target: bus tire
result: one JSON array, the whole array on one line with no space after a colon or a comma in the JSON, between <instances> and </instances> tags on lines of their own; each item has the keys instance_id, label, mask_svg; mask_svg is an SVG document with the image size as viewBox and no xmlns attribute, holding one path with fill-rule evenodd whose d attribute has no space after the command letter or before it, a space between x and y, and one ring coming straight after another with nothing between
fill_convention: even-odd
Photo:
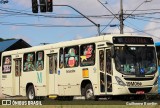
<instances>
[{"instance_id":1,"label":"bus tire","mask_svg":"<svg viewBox=\"0 0 160 108\"><path fill-rule=\"evenodd\" d=\"M94 98L94 94L93 89L91 84L87 84L85 87L85 100L93 100Z\"/></svg>"},{"instance_id":2,"label":"bus tire","mask_svg":"<svg viewBox=\"0 0 160 108\"><path fill-rule=\"evenodd\" d=\"M33 86L29 86L27 90L27 98L30 100L34 100L35 98L35 91Z\"/></svg>"}]
</instances>

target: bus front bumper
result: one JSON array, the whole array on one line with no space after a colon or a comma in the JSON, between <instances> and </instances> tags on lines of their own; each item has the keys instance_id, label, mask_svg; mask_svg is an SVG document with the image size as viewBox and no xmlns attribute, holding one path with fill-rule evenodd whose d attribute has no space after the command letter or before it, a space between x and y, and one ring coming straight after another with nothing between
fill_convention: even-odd
<instances>
[{"instance_id":1,"label":"bus front bumper","mask_svg":"<svg viewBox=\"0 0 160 108\"><path fill-rule=\"evenodd\" d=\"M147 86L135 87L125 86L117 85L118 84L114 85L113 89L114 87L113 91L113 95L121 95L136 94L154 94L152 95L157 94L158 94L158 85L154 86L156 85L151 86Z\"/></svg>"}]
</instances>

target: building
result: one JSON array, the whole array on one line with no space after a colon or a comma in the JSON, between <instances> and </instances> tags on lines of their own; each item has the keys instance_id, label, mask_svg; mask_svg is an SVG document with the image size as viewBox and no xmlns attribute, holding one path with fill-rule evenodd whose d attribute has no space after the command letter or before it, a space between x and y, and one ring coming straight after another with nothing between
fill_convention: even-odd
<instances>
[{"instance_id":1,"label":"building","mask_svg":"<svg viewBox=\"0 0 160 108\"><path fill-rule=\"evenodd\" d=\"M9 40L1 41L0 44L0 59L1 61L1 56L2 52L7 51L19 49L31 47L32 46L28 44L28 43L21 39L11 39L13 40ZM0 99L3 98L4 98L4 97L1 92L1 83L0 86ZM0 61L0 65L1 67L1 63Z\"/></svg>"}]
</instances>

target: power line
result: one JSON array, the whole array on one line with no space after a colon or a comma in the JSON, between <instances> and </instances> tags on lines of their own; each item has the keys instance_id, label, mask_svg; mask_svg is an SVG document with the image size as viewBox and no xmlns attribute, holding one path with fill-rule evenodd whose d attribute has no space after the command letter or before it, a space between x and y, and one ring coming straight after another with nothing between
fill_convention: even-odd
<instances>
[{"instance_id":1,"label":"power line","mask_svg":"<svg viewBox=\"0 0 160 108\"><path fill-rule=\"evenodd\" d=\"M14 16L18 15L22 16L21 15L33 16L36 17L34 16L39 17L54 18L85 18L79 15L67 14L59 14L49 15L37 14L33 14L22 12L24 10L20 11L21 10L17 11L14 11L10 9L7 10L5 9L0 8L1 11L6 12L8 13L0 13L2 14L10 16ZM86 15L87 17L94 18L113 18L113 15ZM122 15L127 15L130 16L128 15L135 16L150 15L150 14L154 15L152 14L160 14L160 12L151 12L149 13L143 13L131 14L133 15L129 14L124 14ZM116 16L118 16L118 14L113 14Z\"/></svg>"},{"instance_id":2,"label":"power line","mask_svg":"<svg viewBox=\"0 0 160 108\"><path fill-rule=\"evenodd\" d=\"M9 16L15 15L13 16L18 15L24 15L31 16L35 16L38 17L36 16L41 17L54 18L85 18L83 17L78 15L74 16L63 16L49 15L35 14L26 13L18 11L14 11L2 9L0 7L0 11L9 12L7 13L3 13L1 14L5 14ZM89 15L86 17L95 18L112 18L113 15Z\"/></svg>"},{"instance_id":3,"label":"power line","mask_svg":"<svg viewBox=\"0 0 160 108\"><path fill-rule=\"evenodd\" d=\"M112 18L110 22L101 30L101 34L103 31L104 30L111 24L111 23L114 19L116 17Z\"/></svg>"},{"instance_id":4,"label":"power line","mask_svg":"<svg viewBox=\"0 0 160 108\"><path fill-rule=\"evenodd\" d=\"M151 15L160 14L160 12L149 12L145 13L140 13L132 14L131 16L144 15ZM126 15L131 15L129 14L123 14Z\"/></svg>"},{"instance_id":5,"label":"power line","mask_svg":"<svg viewBox=\"0 0 160 108\"><path fill-rule=\"evenodd\" d=\"M18 23L4 22L0 22L0 25L8 25L21 26L27 26L40 27L96 27L93 25L58 25L44 24L36 24L22 23ZM107 26L105 25L100 25L103 26Z\"/></svg>"},{"instance_id":6,"label":"power line","mask_svg":"<svg viewBox=\"0 0 160 108\"><path fill-rule=\"evenodd\" d=\"M151 19L159 20L160 18L155 17L143 16L135 16L135 18L138 17L142 18Z\"/></svg>"},{"instance_id":7,"label":"power line","mask_svg":"<svg viewBox=\"0 0 160 108\"><path fill-rule=\"evenodd\" d=\"M28 26L41 27L94 27L94 25L51 25L47 24L49 25L45 24L35 24L21 23L16 23L4 22L0 22L1 25L8 25L21 26Z\"/></svg>"},{"instance_id":8,"label":"power line","mask_svg":"<svg viewBox=\"0 0 160 108\"><path fill-rule=\"evenodd\" d=\"M128 18L139 20L147 22L160 23L159 21L155 21L149 20L142 18L130 17Z\"/></svg>"},{"instance_id":9,"label":"power line","mask_svg":"<svg viewBox=\"0 0 160 108\"><path fill-rule=\"evenodd\" d=\"M133 10L124 20L131 16L135 11L145 3L150 2L153 0L149 1L145 0L147 1L144 1Z\"/></svg>"},{"instance_id":10,"label":"power line","mask_svg":"<svg viewBox=\"0 0 160 108\"><path fill-rule=\"evenodd\" d=\"M11 16L16 15L23 15L37 17L55 18L85 18L80 16L79 15L67 14L60 14L48 15L36 14L32 14L24 12L22 11L24 10L16 10L12 9L0 8L0 11L7 12L5 13L0 13L2 14ZM43 27L93 27L93 25L55 25L39 24L34 24L20 23L16 23L4 22L0 22L1 25L8 25L23 26L28 26ZM158 10L160 10L160 9L148 9L148 12L149 11L158 11L156 12L150 12L141 13L131 14L135 16L131 16L128 18L135 19L145 21L153 22L158 23L160 23L160 22L156 21L151 21L146 19L138 18L136 17L142 17L150 19L148 18L154 18L154 17L141 16L144 15L148 15L159 14ZM104 26L106 26L101 32L110 24L114 18L113 17L114 15L116 19L117 17L118 19L117 15L119 14L113 14L111 15L89 15L86 17L95 18L113 18L109 23L109 24L105 25L101 25ZM147 11L147 10L138 10L135 9L134 11ZM134 10L125 10L128 11L132 11ZM126 15L132 15L130 14L123 14ZM160 18L155 18L156 19L160 19Z\"/></svg>"},{"instance_id":11,"label":"power line","mask_svg":"<svg viewBox=\"0 0 160 108\"><path fill-rule=\"evenodd\" d=\"M155 11L160 10L160 9L146 9L144 10L125 10L125 12L130 11L136 11L134 12L139 11L148 11L146 12L151 11Z\"/></svg>"},{"instance_id":12,"label":"power line","mask_svg":"<svg viewBox=\"0 0 160 108\"><path fill-rule=\"evenodd\" d=\"M124 25L135 30L142 33L155 37L159 39L160 39L160 37L153 35L142 30L139 30L135 28L131 27L127 25ZM134 32L129 32L132 33L136 33Z\"/></svg>"},{"instance_id":13,"label":"power line","mask_svg":"<svg viewBox=\"0 0 160 108\"><path fill-rule=\"evenodd\" d=\"M148 33L147 33L142 30L140 30L136 28L131 27L127 25L124 25L135 30L139 32L141 32L148 35L152 35ZM132 33L134 33L133 31Z\"/></svg>"},{"instance_id":14,"label":"power line","mask_svg":"<svg viewBox=\"0 0 160 108\"><path fill-rule=\"evenodd\" d=\"M112 14L115 18L119 20L119 18L110 10L102 3L98 0L97 0L102 6Z\"/></svg>"},{"instance_id":15,"label":"power line","mask_svg":"<svg viewBox=\"0 0 160 108\"><path fill-rule=\"evenodd\" d=\"M151 35L159 39L160 39L159 37L146 32L147 31L155 30L160 28L160 27L150 29L142 30L141 30L133 24L127 21L125 21L136 28L131 27L127 25L124 25L135 30L142 33L149 35ZM131 32L129 33L133 33L135 32Z\"/></svg>"},{"instance_id":16,"label":"power line","mask_svg":"<svg viewBox=\"0 0 160 108\"><path fill-rule=\"evenodd\" d=\"M155 30L160 29L160 27L154 27L156 28L152 28L143 30L144 32L148 31L152 31ZM126 21L124 22L126 22L133 26L134 26L134 27L139 29L139 28L130 22ZM141 31L142 31L142 30L141 29Z\"/></svg>"}]
</instances>

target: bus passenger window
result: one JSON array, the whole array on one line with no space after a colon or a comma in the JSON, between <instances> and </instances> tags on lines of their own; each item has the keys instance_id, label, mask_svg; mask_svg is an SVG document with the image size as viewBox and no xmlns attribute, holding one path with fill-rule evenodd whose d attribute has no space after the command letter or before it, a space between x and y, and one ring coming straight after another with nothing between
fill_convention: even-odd
<instances>
[{"instance_id":1,"label":"bus passenger window","mask_svg":"<svg viewBox=\"0 0 160 108\"><path fill-rule=\"evenodd\" d=\"M21 59L15 59L15 76L21 76Z\"/></svg>"},{"instance_id":2,"label":"bus passenger window","mask_svg":"<svg viewBox=\"0 0 160 108\"><path fill-rule=\"evenodd\" d=\"M64 49L65 59L64 58L65 63L64 63L66 68L68 68L69 66L69 68L73 67L77 67L79 64L79 46L74 46L72 47L67 47Z\"/></svg>"},{"instance_id":3,"label":"bus passenger window","mask_svg":"<svg viewBox=\"0 0 160 108\"><path fill-rule=\"evenodd\" d=\"M53 74L54 69L53 68L53 56L51 54L49 57L49 73L52 74Z\"/></svg>"},{"instance_id":4,"label":"bus passenger window","mask_svg":"<svg viewBox=\"0 0 160 108\"><path fill-rule=\"evenodd\" d=\"M111 66L112 68L111 63L111 51L110 50L106 50L106 69L107 73L111 74Z\"/></svg>"},{"instance_id":5,"label":"bus passenger window","mask_svg":"<svg viewBox=\"0 0 160 108\"><path fill-rule=\"evenodd\" d=\"M44 52L42 51L38 51L36 54L36 70L39 71L44 69Z\"/></svg>"},{"instance_id":6,"label":"bus passenger window","mask_svg":"<svg viewBox=\"0 0 160 108\"><path fill-rule=\"evenodd\" d=\"M100 71L100 90L101 92L105 92L105 86L104 77L104 73L101 73Z\"/></svg>"},{"instance_id":7,"label":"bus passenger window","mask_svg":"<svg viewBox=\"0 0 160 108\"><path fill-rule=\"evenodd\" d=\"M35 70L34 63L35 65L35 54L33 51L32 53L28 53L24 54L23 60L24 62L23 68L24 72L33 71Z\"/></svg>"},{"instance_id":8,"label":"bus passenger window","mask_svg":"<svg viewBox=\"0 0 160 108\"><path fill-rule=\"evenodd\" d=\"M100 67L100 71L104 71L104 52L105 51L101 50L99 52L99 61Z\"/></svg>"},{"instance_id":9,"label":"bus passenger window","mask_svg":"<svg viewBox=\"0 0 160 108\"><path fill-rule=\"evenodd\" d=\"M3 64L2 69L2 73L10 73L11 71L11 56L7 56L3 57Z\"/></svg>"},{"instance_id":10,"label":"bus passenger window","mask_svg":"<svg viewBox=\"0 0 160 108\"><path fill-rule=\"evenodd\" d=\"M56 75L57 73L57 54L54 54L54 69Z\"/></svg>"},{"instance_id":11,"label":"bus passenger window","mask_svg":"<svg viewBox=\"0 0 160 108\"><path fill-rule=\"evenodd\" d=\"M60 48L59 55L59 67L60 69L63 68L64 60L63 52L63 48Z\"/></svg>"},{"instance_id":12,"label":"bus passenger window","mask_svg":"<svg viewBox=\"0 0 160 108\"><path fill-rule=\"evenodd\" d=\"M112 77L111 76L107 75L107 92L112 92Z\"/></svg>"},{"instance_id":13,"label":"bus passenger window","mask_svg":"<svg viewBox=\"0 0 160 108\"><path fill-rule=\"evenodd\" d=\"M49 74L57 74L57 53L49 55L48 54L49 60Z\"/></svg>"},{"instance_id":14,"label":"bus passenger window","mask_svg":"<svg viewBox=\"0 0 160 108\"><path fill-rule=\"evenodd\" d=\"M81 53L80 51L80 55L81 61L80 59L81 63L81 66L91 66L95 64L95 44L84 44L86 45L81 45L80 49Z\"/></svg>"}]
</instances>

